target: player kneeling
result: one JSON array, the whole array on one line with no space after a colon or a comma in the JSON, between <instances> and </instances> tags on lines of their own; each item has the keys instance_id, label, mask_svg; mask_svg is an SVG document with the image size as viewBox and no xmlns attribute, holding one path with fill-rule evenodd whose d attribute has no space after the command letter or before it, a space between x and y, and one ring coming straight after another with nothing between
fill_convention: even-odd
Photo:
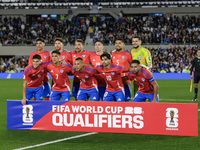
<instances>
[{"instance_id":1,"label":"player kneeling","mask_svg":"<svg viewBox=\"0 0 200 150\"><path fill-rule=\"evenodd\" d=\"M145 102L147 98L148 100L149 98L150 102L159 102L158 91L159 86L154 78L152 73L146 69L141 67L140 64L141 63L137 60L133 60L130 67L132 71L128 73L128 79L133 80L137 83L139 87L139 91L136 94L133 99L133 102Z\"/></svg>"},{"instance_id":2,"label":"player kneeling","mask_svg":"<svg viewBox=\"0 0 200 150\"><path fill-rule=\"evenodd\" d=\"M91 101L99 101L99 95L97 86L97 82L94 76L94 74L97 72L91 67L85 66L82 58L78 57L75 61L75 69L72 70L73 74L74 72L74 77L78 78L80 81L80 87L77 96L77 100L82 100L86 101L89 94Z\"/></svg>"}]
</instances>

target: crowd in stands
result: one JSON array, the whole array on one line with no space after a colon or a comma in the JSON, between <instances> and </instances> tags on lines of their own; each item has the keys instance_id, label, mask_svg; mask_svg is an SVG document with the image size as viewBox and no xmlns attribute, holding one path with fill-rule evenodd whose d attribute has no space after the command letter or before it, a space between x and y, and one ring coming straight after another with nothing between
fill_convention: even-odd
<instances>
[{"instance_id":1,"label":"crowd in stands","mask_svg":"<svg viewBox=\"0 0 200 150\"><path fill-rule=\"evenodd\" d=\"M120 13L120 18L117 20L107 20L97 19L97 25L92 27L93 31L91 31L94 35L94 42L97 40L105 41L103 42L112 46L117 38L123 38L127 44L131 44L132 37L137 36L142 39L142 43L147 44L196 44L200 43L200 16L196 17L197 16L184 16L180 17L176 16L168 16L170 17L162 16L132 16L134 15L124 17L122 10Z\"/></svg>"},{"instance_id":2,"label":"crowd in stands","mask_svg":"<svg viewBox=\"0 0 200 150\"><path fill-rule=\"evenodd\" d=\"M19 57L11 56L13 57L5 57L7 58L0 56L0 72L13 73L17 72L15 73L23 72L25 68L28 64L29 57L28 56L26 57L23 56Z\"/></svg>"},{"instance_id":3,"label":"crowd in stands","mask_svg":"<svg viewBox=\"0 0 200 150\"><path fill-rule=\"evenodd\" d=\"M90 36L94 42L99 39L108 45L113 45L116 39L119 38L123 38L126 44L131 44L132 37L137 36L141 38L143 44L172 44L176 45L185 44L196 44L200 43L200 16L184 16L180 17L176 16L135 16L133 15L129 16L125 16L121 10L120 14L120 18L116 20L110 17L108 18L103 15L96 17L97 16L81 18L75 16L70 20L66 20L64 21L52 19L32 19L26 22L21 21L21 17L15 18L4 18L0 23L0 44L5 45L34 45L36 37L44 37L46 44L53 44L53 39L58 36L64 38L64 44L74 44L75 40L78 38L85 40L89 30Z\"/></svg>"},{"instance_id":4,"label":"crowd in stands","mask_svg":"<svg viewBox=\"0 0 200 150\"><path fill-rule=\"evenodd\" d=\"M79 18L73 17L71 21L69 20L65 21L61 21L49 19L28 19L31 21L27 22L23 22L20 17L16 18L10 18L5 18L1 21L0 22L0 44L7 45L32 45L36 44L35 38L39 37L43 37L44 40L45 38L45 43L48 44L53 44L54 38L59 36L63 38L64 40L64 44L74 44L75 40L78 38L85 40L87 32L88 26L81 20Z\"/></svg>"},{"instance_id":5,"label":"crowd in stands","mask_svg":"<svg viewBox=\"0 0 200 150\"><path fill-rule=\"evenodd\" d=\"M189 69L191 66L191 61L195 56L198 46L194 47L189 46L185 47L173 46L175 47L172 47L164 49L159 47L155 48L149 48L147 47L151 53L152 57L152 62L153 66L151 71L153 72L168 73L168 72L175 73L188 73L190 72ZM9 73L18 72L23 72L24 68L28 65L28 56L26 57L22 56L17 58L13 56L14 57L6 58L0 57L0 72L11 72ZM107 52L111 52L111 50L106 50Z\"/></svg>"}]
</instances>

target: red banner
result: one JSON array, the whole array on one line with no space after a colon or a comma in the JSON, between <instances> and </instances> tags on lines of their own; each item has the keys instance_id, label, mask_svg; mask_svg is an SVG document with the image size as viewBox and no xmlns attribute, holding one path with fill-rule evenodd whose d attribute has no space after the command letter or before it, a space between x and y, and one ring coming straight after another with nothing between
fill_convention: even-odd
<instances>
[{"instance_id":1,"label":"red banner","mask_svg":"<svg viewBox=\"0 0 200 150\"><path fill-rule=\"evenodd\" d=\"M198 136L198 104L168 103L151 103L115 102L79 102L70 102L60 105L56 105L52 104L51 111L41 118L30 130L40 130L63 131L73 131L96 132L128 133L145 134L179 135L186 136Z\"/></svg>"}]
</instances>

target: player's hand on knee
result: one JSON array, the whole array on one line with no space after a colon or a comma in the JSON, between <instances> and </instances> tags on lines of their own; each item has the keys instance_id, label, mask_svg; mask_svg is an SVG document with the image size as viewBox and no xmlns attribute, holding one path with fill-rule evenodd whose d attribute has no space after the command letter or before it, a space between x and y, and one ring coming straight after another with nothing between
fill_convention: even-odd
<instances>
[{"instance_id":1,"label":"player's hand on knee","mask_svg":"<svg viewBox=\"0 0 200 150\"><path fill-rule=\"evenodd\" d=\"M158 102L156 100L152 100L152 102Z\"/></svg>"},{"instance_id":2,"label":"player's hand on knee","mask_svg":"<svg viewBox=\"0 0 200 150\"><path fill-rule=\"evenodd\" d=\"M22 99L21 103L23 104L21 105L26 105L26 101L28 101L28 99Z\"/></svg>"}]
</instances>

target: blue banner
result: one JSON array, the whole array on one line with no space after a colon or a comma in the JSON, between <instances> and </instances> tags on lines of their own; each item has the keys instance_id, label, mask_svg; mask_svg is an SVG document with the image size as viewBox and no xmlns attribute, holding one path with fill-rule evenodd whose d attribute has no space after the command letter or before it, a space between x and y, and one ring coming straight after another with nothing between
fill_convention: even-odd
<instances>
[{"instance_id":1,"label":"blue banner","mask_svg":"<svg viewBox=\"0 0 200 150\"><path fill-rule=\"evenodd\" d=\"M155 79L190 79L190 73L153 73ZM23 73L0 73L0 79L23 79ZM69 76L69 79L73 79L73 76ZM51 75L49 74L50 79L52 79Z\"/></svg>"}]
</instances>

